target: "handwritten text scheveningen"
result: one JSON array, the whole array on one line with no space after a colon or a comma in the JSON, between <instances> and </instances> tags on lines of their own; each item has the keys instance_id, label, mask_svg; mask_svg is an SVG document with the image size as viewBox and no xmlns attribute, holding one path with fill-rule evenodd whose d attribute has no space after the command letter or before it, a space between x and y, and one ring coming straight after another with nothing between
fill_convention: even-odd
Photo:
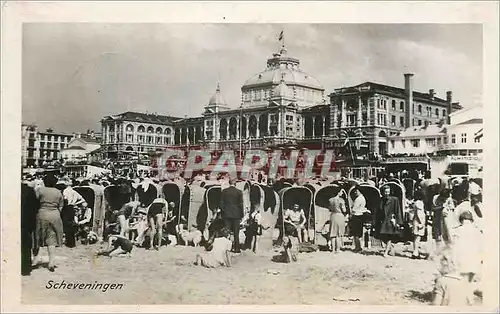
<instances>
[{"instance_id":1,"label":"handwritten text scheveningen","mask_svg":"<svg viewBox=\"0 0 500 314\"><path fill-rule=\"evenodd\" d=\"M60 282L51 280L50 279L45 287L49 290L51 289L58 290L99 290L102 292L106 292L109 290L121 290L125 284L117 283L99 283L96 281L93 283L70 282L66 282L63 280Z\"/></svg>"}]
</instances>

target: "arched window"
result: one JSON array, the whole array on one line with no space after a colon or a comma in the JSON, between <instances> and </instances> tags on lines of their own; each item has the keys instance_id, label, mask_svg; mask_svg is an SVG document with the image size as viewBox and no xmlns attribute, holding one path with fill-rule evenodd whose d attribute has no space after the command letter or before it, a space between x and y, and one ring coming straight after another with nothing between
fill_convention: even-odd
<instances>
[{"instance_id":1,"label":"arched window","mask_svg":"<svg viewBox=\"0 0 500 314\"><path fill-rule=\"evenodd\" d=\"M153 133L154 131L153 126L152 128L151 126L147 128L147 133Z\"/></svg>"},{"instance_id":2,"label":"arched window","mask_svg":"<svg viewBox=\"0 0 500 314\"><path fill-rule=\"evenodd\" d=\"M138 132L140 133L144 133L145 131L145 127L141 125L138 127Z\"/></svg>"},{"instance_id":3,"label":"arched window","mask_svg":"<svg viewBox=\"0 0 500 314\"><path fill-rule=\"evenodd\" d=\"M392 100L391 105L392 110L396 110L396 100Z\"/></svg>"},{"instance_id":4,"label":"arched window","mask_svg":"<svg viewBox=\"0 0 500 314\"><path fill-rule=\"evenodd\" d=\"M133 132L134 130L134 126L132 124L128 124L126 128L126 132Z\"/></svg>"},{"instance_id":5,"label":"arched window","mask_svg":"<svg viewBox=\"0 0 500 314\"><path fill-rule=\"evenodd\" d=\"M158 134L164 133L163 132L163 131L161 127L157 127L156 132Z\"/></svg>"},{"instance_id":6,"label":"arched window","mask_svg":"<svg viewBox=\"0 0 500 314\"><path fill-rule=\"evenodd\" d=\"M171 129L170 128L166 128L164 132L166 135L171 135Z\"/></svg>"},{"instance_id":7,"label":"arched window","mask_svg":"<svg viewBox=\"0 0 500 314\"><path fill-rule=\"evenodd\" d=\"M404 101L401 101L400 104L400 111L404 112Z\"/></svg>"},{"instance_id":8,"label":"arched window","mask_svg":"<svg viewBox=\"0 0 500 314\"><path fill-rule=\"evenodd\" d=\"M443 117L445 117L447 113L446 109L443 109L442 112Z\"/></svg>"},{"instance_id":9,"label":"arched window","mask_svg":"<svg viewBox=\"0 0 500 314\"><path fill-rule=\"evenodd\" d=\"M437 107L435 110L435 115L438 119L439 117L439 110Z\"/></svg>"},{"instance_id":10,"label":"arched window","mask_svg":"<svg viewBox=\"0 0 500 314\"><path fill-rule=\"evenodd\" d=\"M422 112L422 107L419 103L418 108L419 109L417 109L419 114L423 113Z\"/></svg>"}]
</instances>

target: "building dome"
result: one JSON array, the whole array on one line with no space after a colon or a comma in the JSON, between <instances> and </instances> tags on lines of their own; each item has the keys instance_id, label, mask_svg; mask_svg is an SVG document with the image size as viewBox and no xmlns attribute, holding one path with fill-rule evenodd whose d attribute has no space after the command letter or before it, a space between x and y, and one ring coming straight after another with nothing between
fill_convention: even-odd
<instances>
[{"instance_id":1,"label":"building dome","mask_svg":"<svg viewBox=\"0 0 500 314\"><path fill-rule=\"evenodd\" d=\"M273 54L273 57L267 60L267 69L249 78L242 87L242 90L250 89L254 87L270 85L274 86L280 84L281 79L283 78L286 84L290 86L301 86L318 90L325 90L318 80L304 72L299 68L300 61L295 58L287 56L287 51L283 46L279 53Z\"/></svg>"},{"instance_id":2,"label":"building dome","mask_svg":"<svg viewBox=\"0 0 500 314\"><path fill-rule=\"evenodd\" d=\"M220 86L218 82L215 94L210 98L208 106L225 106L227 105L226 102L221 95L220 90Z\"/></svg>"}]
</instances>

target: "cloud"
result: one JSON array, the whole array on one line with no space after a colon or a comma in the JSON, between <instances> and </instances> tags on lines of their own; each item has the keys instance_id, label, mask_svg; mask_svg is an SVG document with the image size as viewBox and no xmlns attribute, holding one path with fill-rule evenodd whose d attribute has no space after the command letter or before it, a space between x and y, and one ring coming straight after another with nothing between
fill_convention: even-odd
<instances>
[{"instance_id":1,"label":"cloud","mask_svg":"<svg viewBox=\"0 0 500 314\"><path fill-rule=\"evenodd\" d=\"M283 29L289 54L300 59L302 70L318 79L329 93L335 88L371 81L403 87L403 72L410 71L415 73L415 86L417 90L435 89L438 95L453 89L455 98L465 105L475 101L481 93L482 61L482 28L477 25L424 25L310 24L129 24L45 23L41 24L25 24L23 36L23 122L37 122L42 128L51 127L68 132L100 129L99 121L104 115L123 112L127 110L155 112L180 116L199 116L220 81L223 96L231 107L237 107L241 100L240 88L249 77L265 69L266 59L279 49L278 34Z\"/></svg>"}]
</instances>

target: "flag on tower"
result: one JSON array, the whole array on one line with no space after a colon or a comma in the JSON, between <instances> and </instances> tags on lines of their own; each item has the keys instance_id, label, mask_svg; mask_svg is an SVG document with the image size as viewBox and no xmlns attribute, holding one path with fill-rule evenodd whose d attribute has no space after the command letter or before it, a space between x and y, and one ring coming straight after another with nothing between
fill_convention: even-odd
<instances>
[{"instance_id":1,"label":"flag on tower","mask_svg":"<svg viewBox=\"0 0 500 314\"><path fill-rule=\"evenodd\" d=\"M284 38L284 31L282 30L279 35L279 41L282 41Z\"/></svg>"}]
</instances>

